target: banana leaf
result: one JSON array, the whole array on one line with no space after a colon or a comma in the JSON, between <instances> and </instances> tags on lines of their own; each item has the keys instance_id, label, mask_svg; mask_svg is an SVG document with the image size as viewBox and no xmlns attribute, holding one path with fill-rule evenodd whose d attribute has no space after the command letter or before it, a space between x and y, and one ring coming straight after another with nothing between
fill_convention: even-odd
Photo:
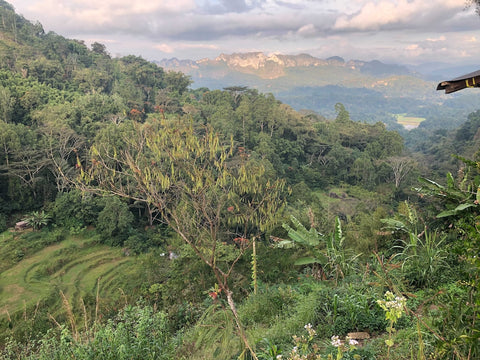
<instances>
[{"instance_id":1,"label":"banana leaf","mask_svg":"<svg viewBox=\"0 0 480 360\"><path fill-rule=\"evenodd\" d=\"M320 259L313 257L305 257L297 259L294 263L294 265L300 265L319 264L323 265L324 264L328 262L328 260L325 256L321 255L320 256L318 256L322 259Z\"/></svg>"},{"instance_id":2,"label":"banana leaf","mask_svg":"<svg viewBox=\"0 0 480 360\"><path fill-rule=\"evenodd\" d=\"M440 218L451 216L453 216L458 214L462 211L468 208L478 206L475 204L472 203L468 204L461 204L454 209L450 210L447 210L440 213L435 217Z\"/></svg>"}]
</instances>

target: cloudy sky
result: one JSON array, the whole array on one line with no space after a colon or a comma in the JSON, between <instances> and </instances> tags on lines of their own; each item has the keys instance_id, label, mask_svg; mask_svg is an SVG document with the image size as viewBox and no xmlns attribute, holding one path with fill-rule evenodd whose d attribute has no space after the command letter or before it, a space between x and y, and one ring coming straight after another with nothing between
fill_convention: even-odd
<instances>
[{"instance_id":1,"label":"cloudy sky","mask_svg":"<svg viewBox=\"0 0 480 360\"><path fill-rule=\"evenodd\" d=\"M31 21L40 21L46 31L53 31L66 37L83 40L88 44L96 41L105 44L109 52L114 56L133 54L152 60L176 57L182 59L214 58L221 53L260 51L267 53L297 54L306 53L322 58L341 56L347 60L352 59L370 60L377 59L387 62L415 64L433 61L447 62L458 65L480 63L480 16L476 15L473 8L466 8L466 0L6 0L15 7L16 11Z\"/></svg>"}]
</instances>

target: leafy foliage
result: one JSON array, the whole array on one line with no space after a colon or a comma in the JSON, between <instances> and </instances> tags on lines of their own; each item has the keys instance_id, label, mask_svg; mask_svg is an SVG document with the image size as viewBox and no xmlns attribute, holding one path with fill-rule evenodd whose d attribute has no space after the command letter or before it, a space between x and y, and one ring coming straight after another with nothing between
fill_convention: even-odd
<instances>
[{"instance_id":1,"label":"leafy foliage","mask_svg":"<svg viewBox=\"0 0 480 360\"><path fill-rule=\"evenodd\" d=\"M355 261L360 255L355 255L351 254L345 249L344 238L342 233L341 222L337 216L335 220L335 228L333 233L329 236L325 236L320 233L312 226L309 231L292 215L290 219L296 229L291 228L287 223L282 226L287 230L290 240L282 240L276 246L286 248L298 246L304 248L307 252L308 256L299 258L295 261L295 265L302 265L317 264L321 266L318 270L314 266L314 271L319 271L313 275L319 278L332 277L338 281L339 278L343 278L355 269ZM325 249L321 248L324 244Z\"/></svg>"},{"instance_id":2,"label":"leafy foliage","mask_svg":"<svg viewBox=\"0 0 480 360\"><path fill-rule=\"evenodd\" d=\"M100 212L103 206L102 201L98 198L96 198L90 194L89 194L74 189L68 192L58 194L53 205L53 216L55 223L68 229L82 228L96 224Z\"/></svg>"},{"instance_id":3,"label":"leafy foliage","mask_svg":"<svg viewBox=\"0 0 480 360\"><path fill-rule=\"evenodd\" d=\"M41 231L1 233L1 262L0 301L6 301L10 312L0 319L0 328L14 337L5 348L4 357L31 358L189 358L271 357L292 352L292 335L315 329L317 336L297 339L298 346L308 345L302 356L385 357L386 319L377 302L388 289L406 297L408 316L401 316L389 338L400 358L411 358L410 346L418 350L418 357L478 358L479 183L478 164L478 113L473 113L458 131L429 130L440 109L453 123L462 121L461 110L452 115L451 106L427 108L418 99L382 97L374 90L360 94L354 88L302 89L307 94L328 93L332 97L312 96L307 101L328 102L330 119L308 111L299 113L270 95L242 86L230 86L222 90L192 89L189 76L165 70L135 55L112 59L102 44L87 45L49 32L15 14L11 6L0 0L0 194L1 230L32 212L35 229L50 221ZM407 135L414 154L404 150L403 138L378 119L392 125L390 111L408 106L428 119ZM330 345L331 335L343 339L351 330L376 335L354 353L341 346ZM69 289L74 311L85 305L86 322L59 310L58 289ZM96 311L95 284L102 278L98 294L108 294L100 320L89 330L88 316ZM371 95L379 100L383 114L367 116L363 109ZM69 325L42 336L51 325L48 314ZM423 174L418 201L410 188L417 174ZM410 80L406 76L394 81L404 92ZM126 307L117 312L120 286ZM336 93L357 103L345 107ZM434 177L449 171L445 184ZM144 306L132 306L139 297L144 297ZM252 271L255 277L253 294L250 282ZM270 239L289 238L274 244ZM124 247L111 248L98 242Z\"/></svg>"},{"instance_id":4,"label":"leafy foliage","mask_svg":"<svg viewBox=\"0 0 480 360\"><path fill-rule=\"evenodd\" d=\"M171 359L175 350L175 341L169 332L167 319L164 313L155 311L152 307L136 305L138 306L127 306L119 312L115 319L110 320L105 324L101 325L97 324L91 329L87 329L78 336L66 327L51 330L36 344L35 348L27 348L18 352L19 344L14 341L8 342L0 357L2 359L20 358L27 359L62 359L74 357L80 359L149 359L154 360Z\"/></svg>"},{"instance_id":5,"label":"leafy foliage","mask_svg":"<svg viewBox=\"0 0 480 360\"><path fill-rule=\"evenodd\" d=\"M49 215L42 210L43 211L34 211L28 215L28 216L23 219L28 225L32 227L34 231L36 231L40 229L44 226L48 225L51 219Z\"/></svg>"},{"instance_id":6,"label":"leafy foliage","mask_svg":"<svg viewBox=\"0 0 480 360\"><path fill-rule=\"evenodd\" d=\"M122 245L123 241L128 237L132 224L134 218L132 213L129 210L126 204L116 197L108 197L106 201L104 209L98 214L97 228L104 240L110 245Z\"/></svg>"}]
</instances>

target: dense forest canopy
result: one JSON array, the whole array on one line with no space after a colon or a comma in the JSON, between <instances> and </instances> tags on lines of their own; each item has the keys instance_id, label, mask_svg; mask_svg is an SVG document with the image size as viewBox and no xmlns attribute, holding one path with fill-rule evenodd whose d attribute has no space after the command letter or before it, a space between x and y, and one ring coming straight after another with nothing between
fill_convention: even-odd
<instances>
[{"instance_id":1,"label":"dense forest canopy","mask_svg":"<svg viewBox=\"0 0 480 360\"><path fill-rule=\"evenodd\" d=\"M331 119L309 111L300 113L268 94L243 86L231 86L222 90L192 89L191 78L179 72L168 71L136 55L112 58L103 44L66 39L16 14L12 6L0 0L0 257L0 305L6 312L0 320L0 359L105 358L165 359L178 358L310 359L439 358L472 359L480 356L478 343L479 205L479 111L471 113L459 128L430 130L428 125L411 132L407 139L371 118L353 122L348 109L339 101L333 106ZM12 230L21 219L29 229Z\"/></svg>"},{"instance_id":2,"label":"dense forest canopy","mask_svg":"<svg viewBox=\"0 0 480 360\"><path fill-rule=\"evenodd\" d=\"M87 157L89 146L96 142L114 142L120 139L112 134L120 134L134 122L143 122L152 117L174 116L188 118L199 124L210 124L226 138L232 136L239 147L268 164L272 175L286 178L291 185L302 182L314 190L343 182L351 184L361 183L372 190L379 184L391 182L394 175L388 163L388 158L402 155L402 138L396 133L387 131L382 124L368 125L351 121L345 108L340 111L337 120L331 121L314 115L302 116L270 95L245 88L210 91L206 89L188 90L191 80L181 73L167 72L152 63L135 56L112 59L102 44L94 43L90 49L80 41L66 39L54 33L44 33L40 24L33 24L15 14L11 6L3 6L2 11L3 40L2 69L0 87L4 153L2 157L4 211L8 214L19 209L35 209L54 199L57 193L69 190L62 177L76 166L76 160ZM71 169L59 171L59 164L69 165Z\"/></svg>"}]
</instances>

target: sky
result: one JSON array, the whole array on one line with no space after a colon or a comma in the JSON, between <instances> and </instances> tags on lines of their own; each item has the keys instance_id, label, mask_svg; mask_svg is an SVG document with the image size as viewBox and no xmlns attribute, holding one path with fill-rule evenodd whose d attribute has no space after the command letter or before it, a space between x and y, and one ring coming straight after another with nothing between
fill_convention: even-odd
<instances>
[{"instance_id":1,"label":"sky","mask_svg":"<svg viewBox=\"0 0 480 360\"><path fill-rule=\"evenodd\" d=\"M32 22L40 21L46 32L51 31L68 38L83 40L87 44L99 42L105 45L112 56L137 55L149 60L160 60L166 58L191 59L214 58L222 53L261 51L265 53L295 54L306 53L321 58L340 56L347 60L356 59L368 61L375 59L389 63L414 64L441 62L459 65L480 63L480 18L472 7L466 7L466 0L7 0L17 12Z\"/></svg>"}]
</instances>

